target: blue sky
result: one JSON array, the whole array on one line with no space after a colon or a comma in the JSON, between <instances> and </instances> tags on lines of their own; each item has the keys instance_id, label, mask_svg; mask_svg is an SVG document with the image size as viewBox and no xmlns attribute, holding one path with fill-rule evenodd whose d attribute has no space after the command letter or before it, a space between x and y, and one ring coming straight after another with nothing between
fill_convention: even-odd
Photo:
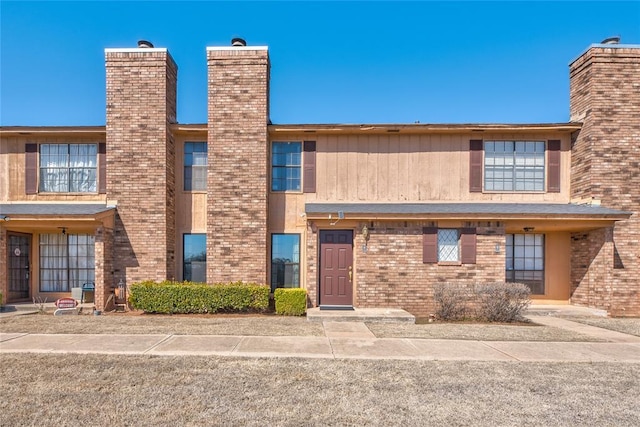
<instances>
[{"instance_id":1,"label":"blue sky","mask_svg":"<svg viewBox=\"0 0 640 427\"><path fill-rule=\"evenodd\" d=\"M273 123L437 123L520 123L563 122L568 120L568 64L591 44L618 34L626 44L640 44L640 2L202 2L15 2L0 0L0 125L105 125L104 48L135 47L138 39L150 40L157 47L167 47L178 65L178 121L182 123L206 123L206 46L226 46L236 35L245 38L249 45L268 45L271 58L271 116Z\"/></svg>"}]
</instances>

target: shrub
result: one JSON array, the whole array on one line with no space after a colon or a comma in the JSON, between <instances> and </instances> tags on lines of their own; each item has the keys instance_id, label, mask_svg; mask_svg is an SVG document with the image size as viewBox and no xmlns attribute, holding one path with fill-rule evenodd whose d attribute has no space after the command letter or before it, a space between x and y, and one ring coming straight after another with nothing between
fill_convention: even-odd
<instances>
[{"instance_id":1,"label":"shrub","mask_svg":"<svg viewBox=\"0 0 640 427\"><path fill-rule=\"evenodd\" d=\"M530 305L530 290L528 286L520 283L509 283L499 282L480 285L476 288L476 292L478 300L478 316L490 322L512 322L522 318L522 312Z\"/></svg>"},{"instance_id":2,"label":"shrub","mask_svg":"<svg viewBox=\"0 0 640 427\"><path fill-rule=\"evenodd\" d=\"M436 309L435 314L437 319L449 321L461 320L469 315L468 301L471 292L468 285L456 283L437 283L434 287L434 300L436 304Z\"/></svg>"},{"instance_id":3,"label":"shrub","mask_svg":"<svg viewBox=\"0 0 640 427\"><path fill-rule=\"evenodd\" d=\"M305 289L295 288L279 288L274 291L275 307L276 313L282 315L300 316L305 314L307 303L307 294Z\"/></svg>"},{"instance_id":4,"label":"shrub","mask_svg":"<svg viewBox=\"0 0 640 427\"><path fill-rule=\"evenodd\" d=\"M133 308L142 310L148 313L199 313L264 311L268 308L269 298L269 287L264 285L238 282L223 284L210 285L202 283L164 281L159 283L151 281L145 281L132 284L129 289L129 302Z\"/></svg>"}]
</instances>

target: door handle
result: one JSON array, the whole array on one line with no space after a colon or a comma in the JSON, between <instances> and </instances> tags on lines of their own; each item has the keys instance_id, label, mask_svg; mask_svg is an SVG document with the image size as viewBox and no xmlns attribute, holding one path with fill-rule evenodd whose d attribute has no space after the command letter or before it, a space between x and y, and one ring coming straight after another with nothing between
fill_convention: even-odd
<instances>
[{"instance_id":1,"label":"door handle","mask_svg":"<svg viewBox=\"0 0 640 427\"><path fill-rule=\"evenodd\" d=\"M353 275L352 266L349 266L349 272L348 270L349 278L349 282L352 282Z\"/></svg>"}]
</instances>

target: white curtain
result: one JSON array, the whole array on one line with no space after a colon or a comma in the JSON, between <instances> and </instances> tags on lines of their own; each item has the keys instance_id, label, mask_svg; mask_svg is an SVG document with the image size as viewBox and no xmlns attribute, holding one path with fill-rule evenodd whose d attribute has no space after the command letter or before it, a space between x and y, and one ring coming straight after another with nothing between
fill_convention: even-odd
<instances>
[{"instance_id":1,"label":"white curtain","mask_svg":"<svg viewBox=\"0 0 640 427\"><path fill-rule=\"evenodd\" d=\"M60 234L49 234L47 235L40 235L40 289L44 292L62 292L69 291L68 286L68 253L66 239L66 235Z\"/></svg>"},{"instance_id":2,"label":"white curtain","mask_svg":"<svg viewBox=\"0 0 640 427\"><path fill-rule=\"evenodd\" d=\"M40 148L40 190L44 192L96 192L97 186L97 144L42 144Z\"/></svg>"}]
</instances>

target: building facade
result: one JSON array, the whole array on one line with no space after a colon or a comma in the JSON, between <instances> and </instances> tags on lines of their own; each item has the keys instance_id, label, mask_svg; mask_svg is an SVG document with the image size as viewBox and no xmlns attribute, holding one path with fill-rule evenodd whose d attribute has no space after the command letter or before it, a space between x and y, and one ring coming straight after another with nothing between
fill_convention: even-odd
<instances>
[{"instance_id":1,"label":"building facade","mask_svg":"<svg viewBox=\"0 0 640 427\"><path fill-rule=\"evenodd\" d=\"M307 289L310 307L400 307L420 316L434 312L433 289L436 283L508 281L527 283L536 302L585 305L605 309L613 315L640 315L640 120L640 45L594 44L570 64L570 123L517 124L391 124L387 125L271 124L269 118L269 48L248 46L238 40L230 47L208 47L208 123L181 125L176 118L177 66L166 49L142 44L138 48L106 49L106 127L1 127L0 164L0 289L4 303L42 298L54 300L87 283L95 284L96 307L109 309L115 285L147 280L186 280L216 283L238 280Z\"/></svg>"}]
</instances>

